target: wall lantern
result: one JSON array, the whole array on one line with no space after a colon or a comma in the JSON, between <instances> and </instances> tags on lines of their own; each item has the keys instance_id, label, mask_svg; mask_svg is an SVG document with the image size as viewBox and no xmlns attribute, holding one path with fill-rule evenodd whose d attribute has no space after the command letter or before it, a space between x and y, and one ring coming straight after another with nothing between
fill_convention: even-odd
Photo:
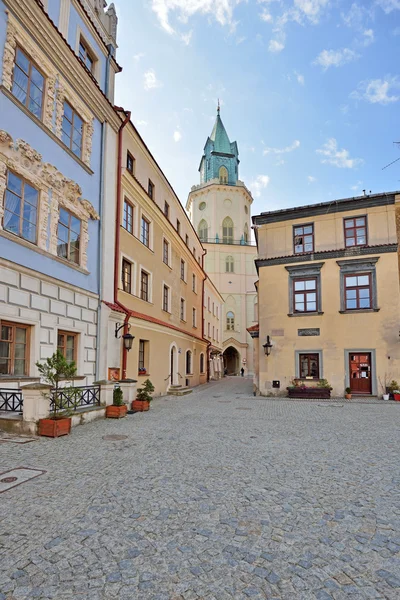
<instances>
[{"instance_id":1,"label":"wall lantern","mask_svg":"<svg viewBox=\"0 0 400 600\"><path fill-rule=\"evenodd\" d=\"M130 328L130 324L126 325L125 323L121 324L120 323L116 323L115 330L115 337L118 339L122 337L124 345L124 349L129 352L132 348L134 338L135 339L133 335L129 333ZM128 330L128 333L126 333L122 336L118 335L119 331L125 327L127 326Z\"/></svg>"},{"instance_id":2,"label":"wall lantern","mask_svg":"<svg viewBox=\"0 0 400 600\"><path fill-rule=\"evenodd\" d=\"M272 344L270 340L270 336L268 334L266 342L263 346L265 355L268 356L270 355L272 347Z\"/></svg>"}]
</instances>

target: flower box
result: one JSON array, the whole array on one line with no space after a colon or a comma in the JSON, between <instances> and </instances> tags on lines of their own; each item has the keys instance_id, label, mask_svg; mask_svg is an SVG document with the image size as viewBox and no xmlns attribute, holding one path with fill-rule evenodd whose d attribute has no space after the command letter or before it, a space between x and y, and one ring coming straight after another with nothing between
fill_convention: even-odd
<instances>
[{"instance_id":1,"label":"flower box","mask_svg":"<svg viewBox=\"0 0 400 600\"><path fill-rule=\"evenodd\" d=\"M110 405L106 407L106 418L121 418L126 416L127 411L127 407L126 405L118 406L114 405Z\"/></svg>"},{"instance_id":2,"label":"flower box","mask_svg":"<svg viewBox=\"0 0 400 600\"><path fill-rule=\"evenodd\" d=\"M69 434L71 430L71 426L72 418L61 417L59 418L48 418L39 420L39 426L38 431L39 435L53 438Z\"/></svg>"},{"instance_id":3,"label":"flower box","mask_svg":"<svg viewBox=\"0 0 400 600\"><path fill-rule=\"evenodd\" d=\"M150 402L148 401L135 399L132 403L132 410L135 412L139 412L148 411L150 407Z\"/></svg>"},{"instance_id":4,"label":"flower box","mask_svg":"<svg viewBox=\"0 0 400 600\"><path fill-rule=\"evenodd\" d=\"M298 386L300 387L287 388L289 398L319 399L331 398L331 388L313 387L302 387Z\"/></svg>"},{"instance_id":5,"label":"flower box","mask_svg":"<svg viewBox=\"0 0 400 600\"><path fill-rule=\"evenodd\" d=\"M395 393L394 391L393 395L393 399L396 401L400 401L400 393Z\"/></svg>"}]
</instances>

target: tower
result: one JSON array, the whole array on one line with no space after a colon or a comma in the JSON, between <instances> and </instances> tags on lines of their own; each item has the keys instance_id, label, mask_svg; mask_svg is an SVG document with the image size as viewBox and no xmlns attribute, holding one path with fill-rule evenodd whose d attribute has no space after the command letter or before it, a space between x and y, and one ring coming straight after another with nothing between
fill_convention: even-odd
<instances>
[{"instance_id":1,"label":"tower","mask_svg":"<svg viewBox=\"0 0 400 600\"><path fill-rule=\"evenodd\" d=\"M222 328L223 334L224 362L229 374L238 373L243 365L247 373L253 372L252 342L246 329L257 321L256 291L254 285L257 278L254 262L256 255L255 243L250 240L250 212L253 199L245 184L239 180L239 155L237 143L231 142L222 121L218 104L216 120L212 131L205 144L199 168L200 176L200 184L191 188L186 206L191 220L207 252L204 267L206 272L225 300ZM207 326L207 308L204 309L204 319Z\"/></svg>"}]
</instances>

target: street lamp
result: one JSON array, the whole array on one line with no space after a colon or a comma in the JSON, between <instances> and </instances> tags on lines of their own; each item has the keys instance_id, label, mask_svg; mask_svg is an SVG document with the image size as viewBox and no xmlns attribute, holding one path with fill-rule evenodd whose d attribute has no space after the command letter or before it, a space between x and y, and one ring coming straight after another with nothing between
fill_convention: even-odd
<instances>
[{"instance_id":1,"label":"street lamp","mask_svg":"<svg viewBox=\"0 0 400 600\"><path fill-rule=\"evenodd\" d=\"M268 356L270 355L272 347L272 344L270 340L270 336L268 334L266 342L263 346L265 355Z\"/></svg>"},{"instance_id":2,"label":"street lamp","mask_svg":"<svg viewBox=\"0 0 400 600\"><path fill-rule=\"evenodd\" d=\"M125 351L130 351L132 348L134 338L135 339L133 335L129 333L130 328L130 324L124 324L116 323L115 328L115 337L119 340L122 336ZM121 329L125 328L126 327L128 328L128 332L122 335L123 336L118 335Z\"/></svg>"}]
</instances>

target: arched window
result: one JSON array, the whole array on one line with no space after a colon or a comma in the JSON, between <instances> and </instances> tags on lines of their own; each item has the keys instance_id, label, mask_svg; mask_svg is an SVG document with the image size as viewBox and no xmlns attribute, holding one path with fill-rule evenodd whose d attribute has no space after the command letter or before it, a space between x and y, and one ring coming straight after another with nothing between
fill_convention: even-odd
<instances>
[{"instance_id":1,"label":"arched window","mask_svg":"<svg viewBox=\"0 0 400 600\"><path fill-rule=\"evenodd\" d=\"M229 331L234 331L235 325L235 317L233 312L232 311L228 311L226 315L226 329Z\"/></svg>"},{"instance_id":2,"label":"arched window","mask_svg":"<svg viewBox=\"0 0 400 600\"><path fill-rule=\"evenodd\" d=\"M219 170L219 179L220 183L225 184L229 183L228 182L228 172L226 168L227 167L221 166Z\"/></svg>"},{"instance_id":3,"label":"arched window","mask_svg":"<svg viewBox=\"0 0 400 600\"><path fill-rule=\"evenodd\" d=\"M249 232L247 222L244 227L244 242L247 244L249 236Z\"/></svg>"},{"instance_id":4,"label":"arched window","mask_svg":"<svg viewBox=\"0 0 400 600\"><path fill-rule=\"evenodd\" d=\"M234 271L234 258L231 256L227 256L225 262L225 269L227 273L233 273Z\"/></svg>"},{"instance_id":5,"label":"arched window","mask_svg":"<svg viewBox=\"0 0 400 600\"><path fill-rule=\"evenodd\" d=\"M223 225L223 243L228 244L232 244L233 242L233 222L231 218L230 217L226 217L223 222L222 227Z\"/></svg>"},{"instance_id":6,"label":"arched window","mask_svg":"<svg viewBox=\"0 0 400 600\"><path fill-rule=\"evenodd\" d=\"M200 241L205 242L209 241L208 240L208 227L207 223L203 218L199 224L198 229L198 233Z\"/></svg>"},{"instance_id":7,"label":"arched window","mask_svg":"<svg viewBox=\"0 0 400 600\"><path fill-rule=\"evenodd\" d=\"M192 372L192 353L189 349L186 353L186 374L191 374Z\"/></svg>"},{"instance_id":8,"label":"arched window","mask_svg":"<svg viewBox=\"0 0 400 600\"><path fill-rule=\"evenodd\" d=\"M204 353L201 353L200 356L200 373L204 373Z\"/></svg>"}]
</instances>

